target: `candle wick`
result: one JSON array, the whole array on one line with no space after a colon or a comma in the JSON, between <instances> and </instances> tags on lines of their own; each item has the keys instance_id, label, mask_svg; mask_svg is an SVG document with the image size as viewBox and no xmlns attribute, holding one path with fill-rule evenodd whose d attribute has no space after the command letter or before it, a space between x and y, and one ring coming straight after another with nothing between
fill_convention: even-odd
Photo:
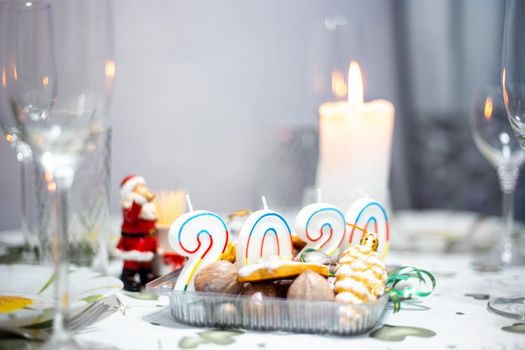
<instances>
[{"instance_id":1,"label":"candle wick","mask_svg":"<svg viewBox=\"0 0 525 350\"><path fill-rule=\"evenodd\" d=\"M362 195L360 196L370 198L370 194L369 196L368 193L367 193L360 189L361 190L358 190L359 195Z\"/></svg>"},{"instance_id":2,"label":"candle wick","mask_svg":"<svg viewBox=\"0 0 525 350\"><path fill-rule=\"evenodd\" d=\"M261 198L263 205L264 210L268 210L268 206L267 203L266 198L265 196L261 196Z\"/></svg>"},{"instance_id":3,"label":"candle wick","mask_svg":"<svg viewBox=\"0 0 525 350\"><path fill-rule=\"evenodd\" d=\"M321 188L317 188L317 199L318 203L321 203L322 201L322 193Z\"/></svg>"},{"instance_id":4,"label":"candle wick","mask_svg":"<svg viewBox=\"0 0 525 350\"><path fill-rule=\"evenodd\" d=\"M188 205L189 212L193 212L194 211L193 208L189 194L186 194L185 199L186 197L187 207Z\"/></svg>"}]
</instances>

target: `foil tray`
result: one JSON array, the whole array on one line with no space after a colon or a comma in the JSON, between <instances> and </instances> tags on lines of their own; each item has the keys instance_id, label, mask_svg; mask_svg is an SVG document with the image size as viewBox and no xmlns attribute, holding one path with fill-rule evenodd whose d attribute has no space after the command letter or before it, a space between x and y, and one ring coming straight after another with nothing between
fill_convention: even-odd
<instances>
[{"instance_id":1,"label":"foil tray","mask_svg":"<svg viewBox=\"0 0 525 350\"><path fill-rule=\"evenodd\" d=\"M194 292L183 292L173 290L175 273L162 277L150 283L147 287L149 291L159 294L169 296L171 314L175 320L185 324L201 327L230 328L238 328L265 331L282 331L304 333L354 335L365 333L376 325L382 317L389 299L388 295L384 295L372 303L353 305L336 302L291 300L280 298L268 298L256 299L252 296L244 296L227 294Z\"/></svg>"}]
</instances>

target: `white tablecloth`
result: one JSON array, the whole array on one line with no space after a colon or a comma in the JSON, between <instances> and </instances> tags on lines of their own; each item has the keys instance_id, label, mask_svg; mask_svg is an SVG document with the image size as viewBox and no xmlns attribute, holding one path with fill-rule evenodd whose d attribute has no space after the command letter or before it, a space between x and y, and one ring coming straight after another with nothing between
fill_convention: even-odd
<instances>
[{"instance_id":1,"label":"white tablecloth","mask_svg":"<svg viewBox=\"0 0 525 350\"><path fill-rule=\"evenodd\" d=\"M392 251L387 258L387 264L408 265L431 271L437 279L437 287L431 296L408 303L403 303L401 311L395 314L388 310L381 324L421 327L435 332L435 336L424 338L408 336L402 341L384 341L372 338L367 334L351 337L247 331L234 337L235 342L229 345L201 344L196 349L298 349L498 349L525 349L525 334L505 331L501 329L519 322L487 312L487 300L477 300L464 294L489 294L493 296L525 295L525 268L517 268L499 272L477 272L470 267L471 258L467 253L457 254L434 253L438 251L449 251L449 243L444 244L442 238L447 237L448 242L455 242L456 251L463 251L462 245L490 241L482 238L497 238L494 219L479 221L479 217L471 213L443 212L429 212L417 213L409 212L397 216L393 246L399 249L415 249L426 253ZM167 297L161 297L157 300L140 300L129 297L120 292L118 296L125 307L75 335L79 340L107 344L120 349L178 349L180 340L187 336L191 337L203 330L174 322L169 312ZM4 242L20 238L19 233L15 237L0 232L0 240ZM118 274L120 266L112 267L112 274Z\"/></svg>"},{"instance_id":2,"label":"white tablecloth","mask_svg":"<svg viewBox=\"0 0 525 350\"><path fill-rule=\"evenodd\" d=\"M525 272L523 268L493 273L477 273L469 266L470 258L465 255L449 255L411 254L392 253L387 261L392 264L411 265L432 271L437 279L437 286L433 294L412 305L404 304L399 314L388 311L382 322L390 325L422 327L435 332L435 336L428 338L421 338L410 336L399 342L384 341L370 338L368 334L350 337L248 331L235 337L235 343L225 346L210 344L199 345L198 349L226 348L231 349L265 348L270 349L284 348L307 349L484 349L525 349L525 334L510 333L501 329L517 322L487 312L487 300L477 300L464 294L479 293L495 296L525 294ZM126 306L125 313L117 312L78 334L78 340L107 343L122 349L177 349L180 339L185 336L193 336L202 329L187 326L174 321L169 312L169 301L165 296L156 301L150 301L134 299L120 293L119 297Z\"/></svg>"}]
</instances>

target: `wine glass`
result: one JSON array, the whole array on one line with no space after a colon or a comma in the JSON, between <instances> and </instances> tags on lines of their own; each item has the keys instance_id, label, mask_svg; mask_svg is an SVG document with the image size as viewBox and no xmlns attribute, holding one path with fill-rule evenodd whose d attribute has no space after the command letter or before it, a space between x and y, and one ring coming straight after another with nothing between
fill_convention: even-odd
<instances>
[{"instance_id":1,"label":"wine glass","mask_svg":"<svg viewBox=\"0 0 525 350\"><path fill-rule=\"evenodd\" d=\"M6 140L16 152L16 158L20 164L21 174L21 231L23 239L23 252L22 261L30 263L34 263L38 261L40 251L39 248L39 236L42 232L36 219L36 215L34 205L34 194L31 190L35 188L33 171L35 166L30 147L20 139L19 131L16 125L11 122L15 120L7 92L7 66L3 64L0 68L0 114L5 115L0 120L0 129L5 136ZM8 19L9 13L7 10L11 3L0 3L0 32L6 32L10 23ZM0 55L7 55L7 49L8 41L3 40L0 44ZM2 62L9 62L7 57L2 60Z\"/></svg>"},{"instance_id":2,"label":"wine glass","mask_svg":"<svg viewBox=\"0 0 525 350\"><path fill-rule=\"evenodd\" d=\"M521 0L507 0L505 10L503 47L502 52L502 79L503 99L509 123L513 130L515 136L521 147L525 149L525 107L525 2ZM488 303L488 309L497 314L507 317L517 319L521 321L525 321L525 294L517 296L508 296L491 298Z\"/></svg>"},{"instance_id":3,"label":"wine glass","mask_svg":"<svg viewBox=\"0 0 525 350\"><path fill-rule=\"evenodd\" d=\"M110 1L102 0L56 0L51 3L40 1L15 2L1 8L7 12L7 30L1 33L4 53L0 56L4 74L3 83L12 113L2 114L3 124L10 125L17 137L28 145L44 173L50 198L53 202L55 227L52 231L52 252L55 268L55 311L52 336L44 346L45 349L75 349L79 347L65 327L64 321L68 314L68 280L69 258L68 254L69 194L78 165L87 148L92 147L93 140L105 130L115 71L115 64L112 53L113 45Z\"/></svg>"},{"instance_id":4,"label":"wine glass","mask_svg":"<svg viewBox=\"0 0 525 350\"><path fill-rule=\"evenodd\" d=\"M473 107L470 114L470 123L475 143L480 151L491 164L496 168L503 197L503 206L502 211L504 230L500 240L501 244L494 249L488 254L475 263L484 267L514 266L523 264L525 261L513 242L514 200L514 194L520 168L525 161L525 153L513 136L512 130L508 122L502 96L502 92L500 86L491 86L479 90L474 99Z\"/></svg>"}]
</instances>

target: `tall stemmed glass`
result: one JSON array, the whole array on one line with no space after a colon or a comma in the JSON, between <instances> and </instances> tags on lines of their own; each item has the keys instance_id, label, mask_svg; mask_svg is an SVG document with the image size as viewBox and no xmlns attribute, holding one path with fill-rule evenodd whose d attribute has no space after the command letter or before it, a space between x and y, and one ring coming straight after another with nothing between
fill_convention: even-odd
<instances>
[{"instance_id":1,"label":"tall stemmed glass","mask_svg":"<svg viewBox=\"0 0 525 350\"><path fill-rule=\"evenodd\" d=\"M14 119L4 123L13 126L19 138L30 146L35 158L43 169L48 191L53 202L55 227L53 231L52 248L55 267L55 310L53 335L45 345L46 349L74 349L78 346L64 325L68 310L68 206L70 189L81 158L92 141L104 130L115 75L110 2L105 0L54 0L52 4L41 1L18 2L7 8L10 12L8 31L0 34L3 41L7 42L2 64L6 69L5 86L13 113Z\"/></svg>"},{"instance_id":2,"label":"tall stemmed glass","mask_svg":"<svg viewBox=\"0 0 525 350\"><path fill-rule=\"evenodd\" d=\"M509 122L520 145L525 149L525 32L525 1L519 0L507 0L505 9L504 30L504 35L502 55L502 77L503 99ZM525 295L520 292L521 296L499 297L490 299L488 305L489 310L501 315L525 321Z\"/></svg>"},{"instance_id":3,"label":"tall stemmed glass","mask_svg":"<svg viewBox=\"0 0 525 350\"><path fill-rule=\"evenodd\" d=\"M482 89L476 94L470 116L470 123L475 143L480 151L492 165L496 168L503 197L502 213L504 226L500 241L501 243L485 256L474 263L486 268L522 265L525 261L513 242L514 200L514 194L520 169L525 161L525 153L514 138L512 130L509 126L503 102L501 88L497 86L490 86Z\"/></svg>"},{"instance_id":4,"label":"tall stemmed glass","mask_svg":"<svg viewBox=\"0 0 525 350\"><path fill-rule=\"evenodd\" d=\"M21 172L21 231L24 243L23 256L23 261L33 263L38 261L39 249L38 241L40 232L36 218L33 200L36 196L31 191L35 186L30 182L35 179L31 171L34 166L32 154L30 147L20 139L18 128L11 123L15 120L12 115L13 111L9 102L9 97L7 93L7 66L3 64L0 68L0 115L4 115L0 120L0 129L3 133L8 143L12 146L16 153L16 158L20 164ZM9 17L9 7L12 7L12 2L8 3L0 2L0 33L6 33L10 24ZM7 47L8 43L5 39L0 45L0 54L7 54ZM0 60L7 63L8 58ZM50 91L54 87L47 85Z\"/></svg>"}]
</instances>

